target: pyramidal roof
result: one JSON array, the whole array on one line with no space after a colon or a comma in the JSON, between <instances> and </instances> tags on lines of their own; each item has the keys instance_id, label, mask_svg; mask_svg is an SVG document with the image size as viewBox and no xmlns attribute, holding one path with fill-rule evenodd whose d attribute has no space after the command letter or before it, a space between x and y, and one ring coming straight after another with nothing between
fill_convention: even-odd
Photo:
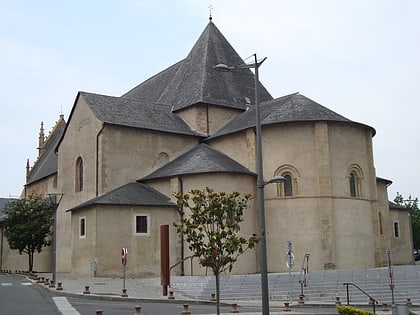
<instances>
[{"instance_id":1,"label":"pyramidal roof","mask_svg":"<svg viewBox=\"0 0 420 315\"><path fill-rule=\"evenodd\" d=\"M172 105L174 111L200 103L204 103L233 108L244 109L254 103L255 80L254 75L250 69L242 69L230 72L219 72L212 69L215 65L221 63L232 66L245 63L211 20L191 50L186 58L150 78L123 95L123 97L145 101L157 102ZM260 84L260 101L272 100L272 95Z\"/></svg>"}]
</instances>

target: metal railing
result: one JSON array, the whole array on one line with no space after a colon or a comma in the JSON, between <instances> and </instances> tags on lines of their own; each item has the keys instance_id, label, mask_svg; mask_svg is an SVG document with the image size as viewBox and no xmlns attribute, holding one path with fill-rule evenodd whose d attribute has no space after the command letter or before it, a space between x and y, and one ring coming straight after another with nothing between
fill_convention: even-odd
<instances>
[{"instance_id":1,"label":"metal railing","mask_svg":"<svg viewBox=\"0 0 420 315\"><path fill-rule=\"evenodd\" d=\"M304 297L304 290L303 288L307 286L307 277L309 273L309 262L308 264L310 254L305 254L302 264L302 265L299 278L300 290L301 290L300 295L300 297Z\"/></svg>"},{"instance_id":2,"label":"metal railing","mask_svg":"<svg viewBox=\"0 0 420 315\"><path fill-rule=\"evenodd\" d=\"M372 303L373 307L373 313L376 314L376 304L380 304L378 303L380 302L371 296L365 291L357 285L353 283L349 282L346 282L342 284L346 286L346 291L347 305L350 305L349 292L349 285L351 285L358 289L358 290L364 294L369 298Z\"/></svg>"}]
</instances>

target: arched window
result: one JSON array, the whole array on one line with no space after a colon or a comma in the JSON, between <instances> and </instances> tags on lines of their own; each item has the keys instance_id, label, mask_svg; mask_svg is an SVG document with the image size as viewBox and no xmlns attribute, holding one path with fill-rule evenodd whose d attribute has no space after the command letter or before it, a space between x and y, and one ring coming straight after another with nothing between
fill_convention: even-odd
<instances>
[{"instance_id":1,"label":"arched window","mask_svg":"<svg viewBox=\"0 0 420 315\"><path fill-rule=\"evenodd\" d=\"M284 177L285 179L283 184L284 188L284 196L293 196L293 189L292 176L288 174L285 174Z\"/></svg>"},{"instance_id":2,"label":"arched window","mask_svg":"<svg viewBox=\"0 0 420 315\"><path fill-rule=\"evenodd\" d=\"M351 197L357 197L357 184L356 175L353 173L351 173L350 176L350 193Z\"/></svg>"},{"instance_id":3,"label":"arched window","mask_svg":"<svg viewBox=\"0 0 420 315\"><path fill-rule=\"evenodd\" d=\"M297 170L293 166L289 165L283 165L277 169L274 175L275 176L282 176L286 179L284 181L277 184L277 196L280 197L287 197L296 196L298 193L298 180L299 174Z\"/></svg>"},{"instance_id":4,"label":"arched window","mask_svg":"<svg viewBox=\"0 0 420 315\"><path fill-rule=\"evenodd\" d=\"M83 191L83 171L84 173L83 166L83 161L81 157L78 157L77 161L76 159L75 176L75 190L76 192Z\"/></svg>"},{"instance_id":5,"label":"arched window","mask_svg":"<svg viewBox=\"0 0 420 315\"><path fill-rule=\"evenodd\" d=\"M350 166L348 170L349 190L350 197L355 197L353 198L361 197L362 195L362 182L363 174L362 170L358 165L354 164Z\"/></svg>"}]
</instances>

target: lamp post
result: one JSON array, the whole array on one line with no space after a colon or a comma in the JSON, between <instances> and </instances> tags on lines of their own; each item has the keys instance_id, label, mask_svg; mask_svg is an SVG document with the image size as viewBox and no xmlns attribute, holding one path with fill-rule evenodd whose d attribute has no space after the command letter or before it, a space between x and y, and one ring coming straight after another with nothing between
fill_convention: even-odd
<instances>
[{"instance_id":1,"label":"lamp post","mask_svg":"<svg viewBox=\"0 0 420 315\"><path fill-rule=\"evenodd\" d=\"M56 234L57 222L56 224L57 216L57 209L63 195L62 193L49 193L48 196L50 200L51 204L53 208L53 229L52 250L52 262L51 260L52 268L52 280L55 286L56 284Z\"/></svg>"},{"instance_id":2,"label":"lamp post","mask_svg":"<svg viewBox=\"0 0 420 315\"><path fill-rule=\"evenodd\" d=\"M262 315L269 315L269 300L268 279L267 260L266 237L265 212L264 197L264 187L266 184L284 181L284 178L280 176L274 178L267 182L264 182L263 170L262 147L261 122L260 113L259 88L259 75L258 70L261 65L266 59L266 57L259 61L257 59L257 55L253 54L254 58L254 62L250 64L245 64L230 66L223 64L215 65L213 68L218 71L232 71L238 69L248 69L252 68L255 69L255 100L256 122L256 135L257 179L257 194L259 214L259 224L262 235L260 243L260 264L261 282L262 304Z\"/></svg>"}]
</instances>

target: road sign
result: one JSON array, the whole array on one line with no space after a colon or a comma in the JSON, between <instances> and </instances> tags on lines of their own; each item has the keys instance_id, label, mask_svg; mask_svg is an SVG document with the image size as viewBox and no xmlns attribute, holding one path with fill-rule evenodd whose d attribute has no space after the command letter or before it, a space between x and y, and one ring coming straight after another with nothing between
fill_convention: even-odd
<instances>
[{"instance_id":1,"label":"road sign","mask_svg":"<svg viewBox=\"0 0 420 315\"><path fill-rule=\"evenodd\" d=\"M121 259L122 265L126 265L127 263L127 248L122 248L121 251Z\"/></svg>"}]
</instances>

